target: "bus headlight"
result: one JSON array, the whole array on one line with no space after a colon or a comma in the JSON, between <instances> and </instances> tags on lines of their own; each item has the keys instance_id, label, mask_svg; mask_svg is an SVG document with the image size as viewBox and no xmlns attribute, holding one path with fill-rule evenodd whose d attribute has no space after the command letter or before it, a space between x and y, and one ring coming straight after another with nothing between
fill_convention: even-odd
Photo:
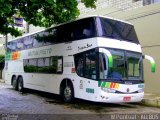
<instances>
[{"instance_id":1,"label":"bus headlight","mask_svg":"<svg viewBox=\"0 0 160 120\"><path fill-rule=\"evenodd\" d=\"M101 88L102 91L109 93L115 93L116 91L116 90L108 88Z\"/></svg>"}]
</instances>

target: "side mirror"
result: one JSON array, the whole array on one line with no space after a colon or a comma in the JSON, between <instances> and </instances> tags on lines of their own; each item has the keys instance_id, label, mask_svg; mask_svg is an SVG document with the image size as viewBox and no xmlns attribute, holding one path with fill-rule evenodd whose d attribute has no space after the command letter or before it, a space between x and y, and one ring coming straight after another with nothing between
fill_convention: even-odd
<instances>
[{"instance_id":1,"label":"side mirror","mask_svg":"<svg viewBox=\"0 0 160 120\"><path fill-rule=\"evenodd\" d=\"M108 65L111 69L113 66L113 58L111 53L109 53L111 52L103 48L99 48L99 52L101 52L107 55L108 56L108 60L109 64L108 62L109 65Z\"/></svg>"},{"instance_id":2,"label":"side mirror","mask_svg":"<svg viewBox=\"0 0 160 120\"><path fill-rule=\"evenodd\" d=\"M152 57L147 55L143 55L143 58L149 60L151 64L151 72L153 72L154 73L156 69L156 66L155 61Z\"/></svg>"}]
</instances>

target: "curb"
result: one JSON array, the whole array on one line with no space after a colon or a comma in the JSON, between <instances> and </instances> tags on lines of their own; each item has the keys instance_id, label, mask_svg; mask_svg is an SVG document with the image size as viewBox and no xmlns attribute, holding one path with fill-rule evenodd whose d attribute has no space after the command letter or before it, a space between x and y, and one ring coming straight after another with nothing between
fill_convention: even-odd
<instances>
[{"instance_id":1,"label":"curb","mask_svg":"<svg viewBox=\"0 0 160 120\"><path fill-rule=\"evenodd\" d=\"M152 107L160 107L160 99L148 99L144 98L141 103L143 105L149 106Z\"/></svg>"}]
</instances>

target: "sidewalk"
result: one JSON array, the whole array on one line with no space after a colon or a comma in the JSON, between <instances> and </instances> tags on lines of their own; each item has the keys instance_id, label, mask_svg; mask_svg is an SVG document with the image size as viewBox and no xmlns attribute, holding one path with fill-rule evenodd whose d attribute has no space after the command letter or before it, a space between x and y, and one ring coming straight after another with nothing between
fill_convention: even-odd
<instances>
[{"instance_id":1,"label":"sidewalk","mask_svg":"<svg viewBox=\"0 0 160 120\"><path fill-rule=\"evenodd\" d=\"M159 94L145 93L144 97L141 103L143 105L155 107L160 107L160 94Z\"/></svg>"},{"instance_id":2,"label":"sidewalk","mask_svg":"<svg viewBox=\"0 0 160 120\"><path fill-rule=\"evenodd\" d=\"M145 93L143 100L139 103L142 105L154 107L160 107L160 94L159 94ZM0 82L2 83L6 82L2 79L0 79Z\"/></svg>"}]
</instances>

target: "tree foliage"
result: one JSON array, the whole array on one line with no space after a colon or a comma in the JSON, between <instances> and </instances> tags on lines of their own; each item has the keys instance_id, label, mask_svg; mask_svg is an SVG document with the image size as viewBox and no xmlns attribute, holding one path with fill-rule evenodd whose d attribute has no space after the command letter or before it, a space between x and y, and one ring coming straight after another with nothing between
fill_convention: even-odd
<instances>
[{"instance_id":1,"label":"tree foliage","mask_svg":"<svg viewBox=\"0 0 160 120\"><path fill-rule=\"evenodd\" d=\"M77 0L0 0L0 33L2 34L6 34L10 33L12 35L16 36L21 35L21 32L17 30L14 26L14 16L17 15L18 15L24 18L25 21L36 26L47 27L56 24L71 20L77 18L80 13L77 6L78 6L78 4ZM87 7L95 8L95 2L98 0L81 0L81 2L85 4L86 8Z\"/></svg>"}]
</instances>

